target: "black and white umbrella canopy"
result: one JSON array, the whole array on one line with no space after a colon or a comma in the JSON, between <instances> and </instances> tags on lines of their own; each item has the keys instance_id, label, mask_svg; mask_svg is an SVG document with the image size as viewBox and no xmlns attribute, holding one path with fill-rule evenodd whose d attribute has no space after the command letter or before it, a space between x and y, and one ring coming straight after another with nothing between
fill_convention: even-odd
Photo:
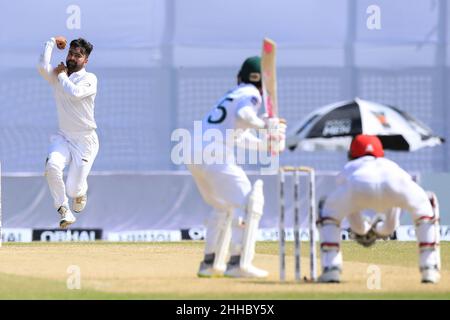
<instances>
[{"instance_id":1,"label":"black and white umbrella canopy","mask_svg":"<svg viewBox=\"0 0 450 320\"><path fill-rule=\"evenodd\" d=\"M302 121L293 125L288 123L290 128L287 137L287 147L292 150L296 148L306 151L315 151L324 150L337 151L341 150L347 151L353 137L359 134L377 135L383 143L383 147L387 150L412 151L425 147L431 147L442 144L445 140L433 134L429 128L405 112L391 106L365 100L358 98L351 101L339 102L325 106L311 113Z\"/></svg>"}]
</instances>

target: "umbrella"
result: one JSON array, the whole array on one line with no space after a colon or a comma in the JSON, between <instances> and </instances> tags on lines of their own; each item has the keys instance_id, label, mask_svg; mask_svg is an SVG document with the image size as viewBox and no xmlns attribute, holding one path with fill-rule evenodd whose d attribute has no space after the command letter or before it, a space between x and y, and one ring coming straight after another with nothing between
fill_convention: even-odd
<instances>
[{"instance_id":1,"label":"umbrella","mask_svg":"<svg viewBox=\"0 0 450 320\"><path fill-rule=\"evenodd\" d=\"M298 147L302 150L308 151L331 150L329 151L348 150L353 137L359 134L377 135L383 143L383 147L388 150L413 151L427 146L431 147L444 143L444 139L433 134L432 130L405 112L391 106L365 100L358 98L353 100L331 104L314 111L298 124L291 125L287 137L287 146L291 151Z\"/></svg>"}]
</instances>

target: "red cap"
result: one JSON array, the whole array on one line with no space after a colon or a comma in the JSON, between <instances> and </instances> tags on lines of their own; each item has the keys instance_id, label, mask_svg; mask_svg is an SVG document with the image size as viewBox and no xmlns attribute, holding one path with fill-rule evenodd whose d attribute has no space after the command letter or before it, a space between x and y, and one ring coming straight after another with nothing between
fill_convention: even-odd
<instances>
[{"instance_id":1,"label":"red cap","mask_svg":"<svg viewBox=\"0 0 450 320\"><path fill-rule=\"evenodd\" d=\"M351 158L355 159L367 155L371 155L375 157L384 157L384 152L382 144L380 140L377 136L373 136L360 134L355 137L352 141L350 146L350 150L349 154Z\"/></svg>"}]
</instances>

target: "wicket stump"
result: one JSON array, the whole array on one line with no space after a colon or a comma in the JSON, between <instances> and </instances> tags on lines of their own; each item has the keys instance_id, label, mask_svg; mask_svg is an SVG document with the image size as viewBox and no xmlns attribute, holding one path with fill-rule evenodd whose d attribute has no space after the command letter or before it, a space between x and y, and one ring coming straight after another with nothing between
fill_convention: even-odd
<instances>
[{"instance_id":1,"label":"wicket stump","mask_svg":"<svg viewBox=\"0 0 450 320\"><path fill-rule=\"evenodd\" d=\"M304 166L294 167L285 166L279 169L279 203L280 207L279 218L279 247L280 269L280 280L284 281L286 277L286 264L285 260L286 250L285 237L286 239L285 220L286 213L285 198L285 179L286 173L293 173L294 211L294 249L295 271L295 281L301 281L301 263L300 265L301 253L300 224L300 199L299 195L300 189L300 173L306 173L309 178L309 212L308 216L309 220L310 266L310 281L316 281L317 277L316 268L316 226L315 183L315 172L313 168Z\"/></svg>"}]
</instances>

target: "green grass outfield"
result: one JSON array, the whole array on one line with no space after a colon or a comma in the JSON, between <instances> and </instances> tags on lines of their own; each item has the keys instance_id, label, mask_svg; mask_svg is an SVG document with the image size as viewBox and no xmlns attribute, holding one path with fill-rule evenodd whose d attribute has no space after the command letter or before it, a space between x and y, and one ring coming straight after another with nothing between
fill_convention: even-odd
<instances>
[{"instance_id":1,"label":"green grass outfield","mask_svg":"<svg viewBox=\"0 0 450 320\"><path fill-rule=\"evenodd\" d=\"M258 242L255 264L269 270L271 276L265 280L220 278L216 279L201 279L196 277L197 266L202 257L203 242L153 243L116 243L100 242L78 243L42 243L4 244L0 251L0 299L228 299L232 300L245 299L450 299L450 242L441 243L442 269L442 279L439 285L421 285L417 264L418 258L417 243L388 241L378 243L372 248L364 248L352 242L343 242L344 268L342 284L326 284L294 283L293 276L292 243L287 244L288 259L287 264L288 281L281 283L278 279L278 242ZM78 290L68 290L66 283L68 275L67 270L68 265L80 265L82 289ZM381 271L381 289L369 290L367 286L367 265L377 265ZM308 260L307 243L302 243L302 265L303 275L308 273Z\"/></svg>"}]
</instances>

